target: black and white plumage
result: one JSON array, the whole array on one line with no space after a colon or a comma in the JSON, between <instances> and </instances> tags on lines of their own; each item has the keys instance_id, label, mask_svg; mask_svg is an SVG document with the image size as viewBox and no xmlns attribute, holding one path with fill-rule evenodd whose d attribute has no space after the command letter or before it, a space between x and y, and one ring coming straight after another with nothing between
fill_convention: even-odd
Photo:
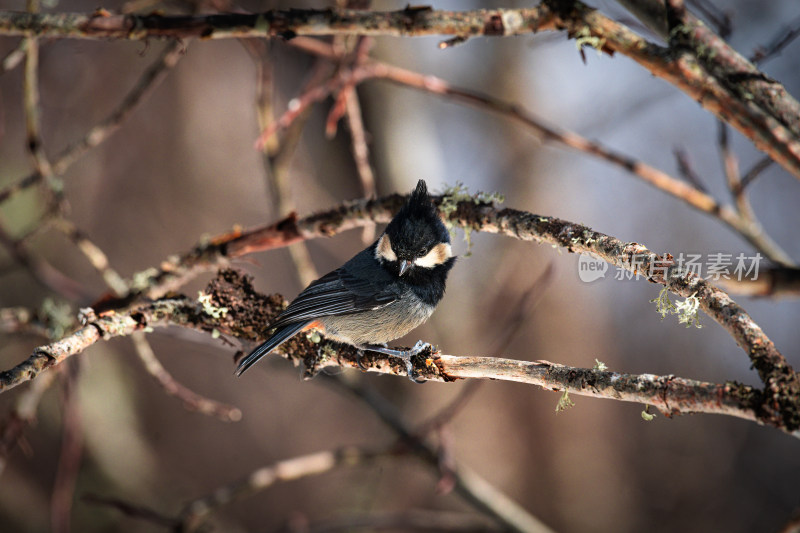
<instances>
[{"instance_id":1,"label":"black and white plumage","mask_svg":"<svg viewBox=\"0 0 800 533\"><path fill-rule=\"evenodd\" d=\"M429 198L424 180L420 180L408 201L392 220L378 240L337 269L313 282L297 296L266 330L274 330L270 338L254 350L238 364L237 372L239 376L264 356L301 331L316 328L327 338L352 345L362 350L376 351L400 357L405 361L410 377L414 379L411 357L429 346L421 341L410 351L387 349L385 344L404 335L427 320L444 294L447 275L455 261L451 249L449 234Z\"/></svg>"}]
</instances>

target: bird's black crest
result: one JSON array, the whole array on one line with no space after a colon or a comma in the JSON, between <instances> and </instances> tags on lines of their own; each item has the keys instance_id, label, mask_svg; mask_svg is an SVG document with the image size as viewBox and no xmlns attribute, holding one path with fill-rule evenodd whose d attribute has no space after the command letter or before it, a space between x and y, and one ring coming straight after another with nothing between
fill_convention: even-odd
<instances>
[{"instance_id":1,"label":"bird's black crest","mask_svg":"<svg viewBox=\"0 0 800 533\"><path fill-rule=\"evenodd\" d=\"M411 194L406 204L394 219L399 219L404 217L416 220L420 222L426 222L433 223L434 219L438 220L437 212L428 195L427 185L424 180L420 179L415 189Z\"/></svg>"},{"instance_id":2,"label":"bird's black crest","mask_svg":"<svg viewBox=\"0 0 800 533\"><path fill-rule=\"evenodd\" d=\"M415 252L440 242L450 242L449 233L440 219L436 208L430 199L425 181L420 178L415 189L411 194L407 202L390 223L387 227L386 232L391 238L392 245L396 253L403 255L408 254L414 257Z\"/></svg>"},{"instance_id":3,"label":"bird's black crest","mask_svg":"<svg viewBox=\"0 0 800 533\"><path fill-rule=\"evenodd\" d=\"M422 179L420 179L417 184L416 188L412 193L410 200L410 202L429 202L428 193L426 182Z\"/></svg>"}]
</instances>

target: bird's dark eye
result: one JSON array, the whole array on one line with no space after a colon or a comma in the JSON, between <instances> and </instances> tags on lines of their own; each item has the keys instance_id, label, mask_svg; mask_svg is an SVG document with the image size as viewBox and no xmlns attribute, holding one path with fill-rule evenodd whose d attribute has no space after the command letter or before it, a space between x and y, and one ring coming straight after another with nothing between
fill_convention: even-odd
<instances>
[{"instance_id":1,"label":"bird's dark eye","mask_svg":"<svg viewBox=\"0 0 800 533\"><path fill-rule=\"evenodd\" d=\"M429 253L430 249L431 248L425 247L420 250L418 254L418 257L423 257Z\"/></svg>"}]
</instances>

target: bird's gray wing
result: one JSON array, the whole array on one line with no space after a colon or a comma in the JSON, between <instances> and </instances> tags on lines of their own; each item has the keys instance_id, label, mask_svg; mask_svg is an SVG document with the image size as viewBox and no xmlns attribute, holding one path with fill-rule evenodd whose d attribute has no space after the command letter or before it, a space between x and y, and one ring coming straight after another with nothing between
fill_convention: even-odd
<instances>
[{"instance_id":1,"label":"bird's gray wing","mask_svg":"<svg viewBox=\"0 0 800 533\"><path fill-rule=\"evenodd\" d=\"M397 300L399 296L393 289L393 284L387 284L384 276L376 276L374 281L352 274L346 266L333 271L312 283L294 299L285 311L270 325L270 329L297 322L312 320L323 316L348 314L380 308Z\"/></svg>"}]
</instances>

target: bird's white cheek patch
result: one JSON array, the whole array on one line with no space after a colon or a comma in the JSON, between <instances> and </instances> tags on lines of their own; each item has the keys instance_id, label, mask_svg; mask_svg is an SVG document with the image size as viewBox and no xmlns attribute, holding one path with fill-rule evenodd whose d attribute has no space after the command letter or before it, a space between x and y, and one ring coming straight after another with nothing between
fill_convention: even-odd
<instances>
[{"instance_id":1,"label":"bird's white cheek patch","mask_svg":"<svg viewBox=\"0 0 800 533\"><path fill-rule=\"evenodd\" d=\"M425 268L433 268L443 263L452 256L451 244L447 243L439 243L430 250L426 255L415 260L414 265Z\"/></svg>"},{"instance_id":2,"label":"bird's white cheek patch","mask_svg":"<svg viewBox=\"0 0 800 533\"><path fill-rule=\"evenodd\" d=\"M381 259L392 262L397 260L397 256L392 249L390 239L388 235L385 234L379 239L375 254L376 255L376 259L381 260Z\"/></svg>"}]
</instances>

